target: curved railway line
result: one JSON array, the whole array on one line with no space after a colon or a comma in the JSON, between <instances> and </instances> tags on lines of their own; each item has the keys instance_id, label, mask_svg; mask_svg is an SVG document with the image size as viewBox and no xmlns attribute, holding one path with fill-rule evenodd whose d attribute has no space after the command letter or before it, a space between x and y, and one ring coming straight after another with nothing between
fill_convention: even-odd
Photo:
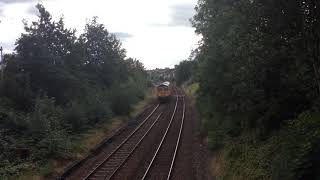
<instances>
[{"instance_id":1,"label":"curved railway line","mask_svg":"<svg viewBox=\"0 0 320 180\"><path fill-rule=\"evenodd\" d=\"M99 154L97 158L93 158L91 164L87 166L87 171L80 173L74 175L71 171L70 176L62 179L76 179L89 180L102 179L106 180L115 179L139 179L143 180L148 179L165 179L169 180L174 172L174 168L178 153L181 142L182 134L184 123L186 106L185 105L184 96L180 90L174 89L174 95L171 102L166 104L157 104L150 112L143 112L140 118L142 118L141 123L123 138L118 144L113 146L109 153L105 152Z\"/></svg>"}]
</instances>

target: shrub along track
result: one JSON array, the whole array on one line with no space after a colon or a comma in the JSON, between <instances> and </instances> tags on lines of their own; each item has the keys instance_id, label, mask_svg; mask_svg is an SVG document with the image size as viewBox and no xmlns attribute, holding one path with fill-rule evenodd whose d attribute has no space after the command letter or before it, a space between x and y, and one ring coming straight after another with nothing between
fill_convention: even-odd
<instances>
[{"instance_id":1,"label":"shrub along track","mask_svg":"<svg viewBox=\"0 0 320 180\"><path fill-rule=\"evenodd\" d=\"M140 124L130 128L117 136L113 142L102 149L100 153L88 160L81 168L71 173L66 179L122 179L120 180L130 179L195 179L193 168L194 161L192 152L194 140L192 122L185 122L185 112L186 108L184 95L182 91L178 89L174 89L174 95L170 103L162 104L157 108L153 107L148 109L137 118Z\"/></svg>"}]
</instances>

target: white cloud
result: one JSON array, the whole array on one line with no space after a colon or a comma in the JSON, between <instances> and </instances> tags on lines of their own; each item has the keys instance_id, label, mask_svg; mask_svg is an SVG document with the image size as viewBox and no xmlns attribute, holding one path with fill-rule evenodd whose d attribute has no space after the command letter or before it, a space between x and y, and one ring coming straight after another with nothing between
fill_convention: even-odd
<instances>
[{"instance_id":1,"label":"white cloud","mask_svg":"<svg viewBox=\"0 0 320 180\"><path fill-rule=\"evenodd\" d=\"M0 0L0 3L5 4L9 4L18 3L31 2L35 0Z\"/></svg>"},{"instance_id":2,"label":"white cloud","mask_svg":"<svg viewBox=\"0 0 320 180\"><path fill-rule=\"evenodd\" d=\"M26 19L30 21L36 18L25 13L27 8L29 7L29 4L25 3L12 3L14 4L2 5L1 7L3 11L2 12L2 16L0 24L0 46L3 46L5 54L6 53L8 53L12 52L15 46L14 46L16 39L20 36L23 31L23 26L22 19Z\"/></svg>"},{"instance_id":3,"label":"white cloud","mask_svg":"<svg viewBox=\"0 0 320 180\"><path fill-rule=\"evenodd\" d=\"M175 27L169 28L163 27L161 28L150 28L147 30L136 35L132 38L128 42L124 43L125 48L130 49L127 54L130 56L136 57L144 61L145 66L149 68L153 68L160 67L158 68L168 67L172 67L180 61L187 58L194 47L198 39L194 34L193 29L186 27Z\"/></svg>"},{"instance_id":4,"label":"white cloud","mask_svg":"<svg viewBox=\"0 0 320 180\"><path fill-rule=\"evenodd\" d=\"M194 4L176 4L178 5L173 5L171 8L171 21L169 24L169 25L176 26L191 26L190 21L189 21L192 17L195 12L194 8Z\"/></svg>"},{"instance_id":5,"label":"white cloud","mask_svg":"<svg viewBox=\"0 0 320 180\"><path fill-rule=\"evenodd\" d=\"M54 19L58 19L63 14L67 27L74 28L78 30L77 34L82 33L86 22L94 16L99 16L98 21L104 24L109 31L116 33L123 42L123 47L127 49L128 56L136 57L142 61L147 68L165 67L169 66L171 67L179 61L188 57L192 48L197 42L199 38L195 34L193 28L188 24L188 20L194 12L191 7L196 5L197 0L97 0L43 0L42 2L48 11L52 14ZM9 4L1 4L4 0L0 0L0 15L2 15L0 26L0 45L6 43L9 51L15 41L23 31L22 19L26 19L30 22L36 18L34 9L29 6L35 6L37 2L30 0L15 0L17 3Z\"/></svg>"}]
</instances>

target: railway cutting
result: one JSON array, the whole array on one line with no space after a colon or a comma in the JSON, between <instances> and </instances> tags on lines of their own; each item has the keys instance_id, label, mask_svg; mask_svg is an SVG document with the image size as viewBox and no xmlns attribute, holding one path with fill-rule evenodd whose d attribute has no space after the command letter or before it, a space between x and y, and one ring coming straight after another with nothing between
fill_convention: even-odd
<instances>
[{"instance_id":1,"label":"railway cutting","mask_svg":"<svg viewBox=\"0 0 320 180\"><path fill-rule=\"evenodd\" d=\"M193 128L193 120L186 117L189 110L188 105L189 102L182 90L168 84L162 84L158 91L168 91L157 93L168 97L161 97L157 103L151 104L142 112L136 118L134 125L125 127L104 143L101 144L100 150L65 172L60 179L77 180L75 179L90 180L130 180L163 179L167 180L174 179L197 179L196 173L202 173L193 166L196 162L193 151L195 150L194 133L197 130Z\"/></svg>"}]
</instances>

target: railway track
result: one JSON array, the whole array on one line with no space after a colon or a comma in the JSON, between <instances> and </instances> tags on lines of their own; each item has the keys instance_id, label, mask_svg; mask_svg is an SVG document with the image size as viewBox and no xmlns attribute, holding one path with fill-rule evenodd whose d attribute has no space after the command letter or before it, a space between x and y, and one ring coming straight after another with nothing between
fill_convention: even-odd
<instances>
[{"instance_id":1,"label":"railway track","mask_svg":"<svg viewBox=\"0 0 320 180\"><path fill-rule=\"evenodd\" d=\"M90 170L83 175L72 179L81 179L86 180L103 179L107 180L114 179L165 179L169 180L173 172L182 133L184 122L185 106L184 97L178 90L174 90L175 94L175 103L166 104L162 109L158 107L162 105L157 105L129 135L109 153L102 156L92 163ZM125 172L131 169L131 174ZM141 155L142 151L149 152ZM140 156L136 155L140 152ZM135 166L129 165L133 163Z\"/></svg>"},{"instance_id":2,"label":"railway track","mask_svg":"<svg viewBox=\"0 0 320 180\"><path fill-rule=\"evenodd\" d=\"M185 106L184 97L181 93L177 93L177 100L179 100L179 107L177 111L172 116L169 124L156 151L153 156L141 180L152 179L165 179L169 180L172 174L179 146L183 128L184 122L185 110Z\"/></svg>"},{"instance_id":3,"label":"railway track","mask_svg":"<svg viewBox=\"0 0 320 180\"><path fill-rule=\"evenodd\" d=\"M154 115L159 106L159 103L154 109L143 121L139 126L135 128L133 132L130 133L128 137L123 140L121 144L120 144L107 156L100 162L96 164L92 170L84 177L82 178L83 180L94 179L109 179L109 177L112 177L112 173L127 159L137 146L142 141L145 136L159 119L161 115L161 111L160 113L155 120L156 121L147 121L151 118L150 117ZM151 122L151 127L150 125Z\"/></svg>"},{"instance_id":4,"label":"railway track","mask_svg":"<svg viewBox=\"0 0 320 180\"><path fill-rule=\"evenodd\" d=\"M74 164L67 169L58 179L76 180L83 179L109 155L111 154L113 150L119 146L136 128L138 126L143 127L139 125L146 124L144 125L151 124L146 121L151 121L155 119L154 114L163 109L163 106L159 104L152 104L146 108L140 113L136 116L135 120L129 120L126 126L124 126L115 131L111 136L95 148L91 153L91 154L84 159Z\"/></svg>"},{"instance_id":5,"label":"railway track","mask_svg":"<svg viewBox=\"0 0 320 180\"><path fill-rule=\"evenodd\" d=\"M161 133L157 133L160 138L158 141L154 136L153 139L156 142L151 145L155 147L144 150L146 145L144 147L140 147L140 151L145 151L139 156L139 152L132 156L134 156L142 162L137 163L133 160L129 160L126 166L119 170L116 175L112 178L113 180L134 179L140 179L138 180L147 179L170 179L174 171L175 163L178 151L179 151L184 123L185 106L184 97L180 91L176 90L176 101L174 109L172 113L167 114L166 123ZM130 168L135 169L130 171ZM148 150L151 151L149 154Z\"/></svg>"}]
</instances>

